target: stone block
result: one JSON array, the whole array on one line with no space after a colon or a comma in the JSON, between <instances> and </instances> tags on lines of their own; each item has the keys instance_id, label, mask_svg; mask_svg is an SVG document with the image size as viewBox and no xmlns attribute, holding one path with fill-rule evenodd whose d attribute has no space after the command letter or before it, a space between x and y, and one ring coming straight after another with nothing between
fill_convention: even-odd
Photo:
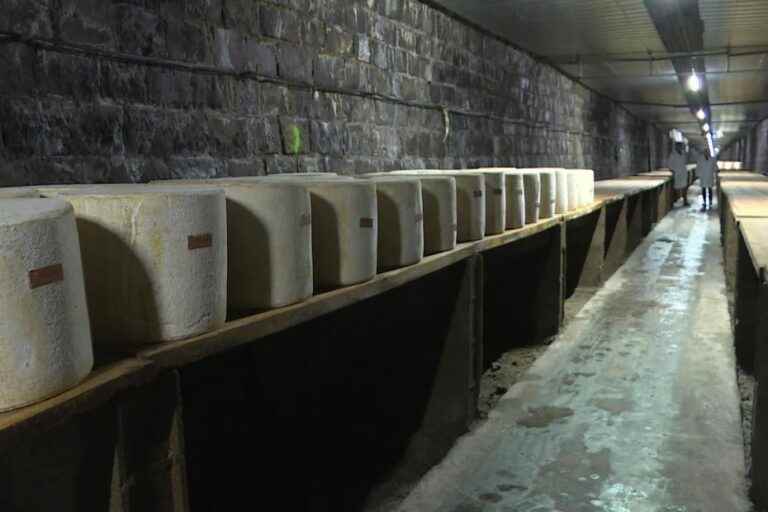
<instances>
[{"instance_id":1,"label":"stone block","mask_svg":"<svg viewBox=\"0 0 768 512\"><path fill-rule=\"evenodd\" d=\"M285 44L278 45L278 71L280 77L304 83L312 83L313 79L313 56L308 49L302 47Z\"/></svg>"},{"instance_id":2,"label":"stone block","mask_svg":"<svg viewBox=\"0 0 768 512\"><path fill-rule=\"evenodd\" d=\"M336 157L346 154L347 150L347 141L344 126L341 122L329 121L313 121L310 123L311 139L311 147L313 152Z\"/></svg>"},{"instance_id":3,"label":"stone block","mask_svg":"<svg viewBox=\"0 0 768 512\"><path fill-rule=\"evenodd\" d=\"M250 138L256 152L260 154L273 154L280 153L282 148L282 142L280 128L277 118L273 117L260 118L250 119L249 126Z\"/></svg>"},{"instance_id":4,"label":"stone block","mask_svg":"<svg viewBox=\"0 0 768 512\"><path fill-rule=\"evenodd\" d=\"M48 38L53 36L53 28L51 25L51 2L48 0L3 0L0 4L0 30L5 31L18 33L30 36L44 37Z\"/></svg>"},{"instance_id":5,"label":"stone block","mask_svg":"<svg viewBox=\"0 0 768 512\"><path fill-rule=\"evenodd\" d=\"M265 159L266 169L266 174L278 174L297 173L298 167L297 158L293 156L275 155Z\"/></svg>"},{"instance_id":6,"label":"stone block","mask_svg":"<svg viewBox=\"0 0 768 512\"><path fill-rule=\"evenodd\" d=\"M261 30L261 34L270 38L279 39L296 43L300 42L301 25L297 14L291 10L283 9L264 4L260 6L259 19Z\"/></svg>"}]
</instances>

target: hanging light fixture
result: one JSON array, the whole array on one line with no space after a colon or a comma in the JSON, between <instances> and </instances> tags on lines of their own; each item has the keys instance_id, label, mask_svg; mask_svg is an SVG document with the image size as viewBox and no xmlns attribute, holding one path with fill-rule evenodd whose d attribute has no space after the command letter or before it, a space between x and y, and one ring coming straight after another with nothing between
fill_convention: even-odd
<instances>
[{"instance_id":1,"label":"hanging light fixture","mask_svg":"<svg viewBox=\"0 0 768 512\"><path fill-rule=\"evenodd\" d=\"M701 88L701 81L695 71L696 70L692 70L692 72L687 81L687 85L690 91L694 92L698 92Z\"/></svg>"},{"instance_id":2,"label":"hanging light fixture","mask_svg":"<svg viewBox=\"0 0 768 512\"><path fill-rule=\"evenodd\" d=\"M700 120L704 120L706 118L706 114L704 110L703 109L699 109L696 113L696 117Z\"/></svg>"},{"instance_id":3,"label":"hanging light fixture","mask_svg":"<svg viewBox=\"0 0 768 512\"><path fill-rule=\"evenodd\" d=\"M709 124L708 123L704 123L704 126L703 124L702 128L704 132L709 132L710 128Z\"/></svg>"}]
</instances>

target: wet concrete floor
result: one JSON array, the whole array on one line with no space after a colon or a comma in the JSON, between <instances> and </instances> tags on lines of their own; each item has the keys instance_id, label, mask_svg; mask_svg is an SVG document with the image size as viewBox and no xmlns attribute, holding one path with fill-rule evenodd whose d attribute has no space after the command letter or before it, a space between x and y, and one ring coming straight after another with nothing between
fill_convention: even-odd
<instances>
[{"instance_id":1,"label":"wet concrete floor","mask_svg":"<svg viewBox=\"0 0 768 512\"><path fill-rule=\"evenodd\" d=\"M751 510L747 495L739 405L716 210L701 214L696 200L690 208L677 207L653 231L619 271L590 300L518 384L510 388L482 426L460 440L445 460L428 474L399 508L408 512L559 512L594 511L617 512L735 512Z\"/></svg>"}]
</instances>

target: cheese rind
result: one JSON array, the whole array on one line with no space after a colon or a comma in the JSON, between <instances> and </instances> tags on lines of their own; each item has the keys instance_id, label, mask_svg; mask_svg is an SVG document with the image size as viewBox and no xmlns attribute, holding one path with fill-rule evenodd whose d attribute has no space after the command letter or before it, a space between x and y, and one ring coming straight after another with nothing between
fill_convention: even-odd
<instances>
[{"instance_id":1,"label":"cheese rind","mask_svg":"<svg viewBox=\"0 0 768 512\"><path fill-rule=\"evenodd\" d=\"M65 391L81 382L93 367L93 352L84 285L79 242L72 207L65 202L53 199L3 199L0 203L0 278L4 284L0 288L0 411L10 410L42 400Z\"/></svg>"}]
</instances>

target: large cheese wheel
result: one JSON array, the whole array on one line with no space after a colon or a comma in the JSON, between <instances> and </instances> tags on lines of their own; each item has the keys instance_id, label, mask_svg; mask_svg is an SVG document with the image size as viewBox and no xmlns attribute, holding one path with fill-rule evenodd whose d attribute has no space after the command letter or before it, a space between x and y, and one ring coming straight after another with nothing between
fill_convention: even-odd
<instances>
[{"instance_id":1,"label":"large cheese wheel","mask_svg":"<svg viewBox=\"0 0 768 512\"><path fill-rule=\"evenodd\" d=\"M563 214L567 212L571 209L568 199L568 172L564 169L556 169L556 203L555 210L557 214Z\"/></svg>"},{"instance_id":2,"label":"large cheese wheel","mask_svg":"<svg viewBox=\"0 0 768 512\"><path fill-rule=\"evenodd\" d=\"M314 284L316 292L359 283L369 280L375 276L377 264L377 247L378 226L375 183L362 183L350 177L327 173L313 175L302 174L244 178L224 178L224 181L247 179L264 182L280 181L300 184L310 192L312 211L313 255Z\"/></svg>"},{"instance_id":3,"label":"large cheese wheel","mask_svg":"<svg viewBox=\"0 0 768 512\"><path fill-rule=\"evenodd\" d=\"M422 191L422 199L424 215L424 254L432 254L455 249L457 238L457 198L455 178L448 176L421 177Z\"/></svg>"},{"instance_id":4,"label":"large cheese wheel","mask_svg":"<svg viewBox=\"0 0 768 512\"><path fill-rule=\"evenodd\" d=\"M495 172L483 172L485 180L486 198L486 221L485 234L492 235L501 233L505 230L506 218L506 185L503 173Z\"/></svg>"},{"instance_id":5,"label":"large cheese wheel","mask_svg":"<svg viewBox=\"0 0 768 512\"><path fill-rule=\"evenodd\" d=\"M21 407L60 393L74 386L87 376L93 365L93 355L78 237L72 207L64 201L52 199L3 199L0 203L0 322L0 411Z\"/></svg>"},{"instance_id":6,"label":"large cheese wheel","mask_svg":"<svg viewBox=\"0 0 768 512\"><path fill-rule=\"evenodd\" d=\"M239 181L246 180L266 183L277 181L297 184L309 191L311 203L313 271L314 284L316 292L364 282L375 277L377 266L377 236L378 232L376 186L373 182L340 176L307 176L299 174L276 177L226 178L221 181Z\"/></svg>"},{"instance_id":7,"label":"large cheese wheel","mask_svg":"<svg viewBox=\"0 0 768 512\"><path fill-rule=\"evenodd\" d=\"M311 246L311 209L309 192L302 185L283 180L250 180L243 178L220 180L177 180L176 185L222 188L226 194L227 204L228 278L227 297L229 307L234 310L275 308L299 302L312 296L313 290L312 251ZM162 185L173 185L173 181L163 181Z\"/></svg>"},{"instance_id":8,"label":"large cheese wheel","mask_svg":"<svg viewBox=\"0 0 768 512\"><path fill-rule=\"evenodd\" d=\"M471 172L480 173L484 176L485 184L485 226L484 235L493 235L501 233L505 230L506 208L506 196L505 183L503 175L499 170L488 168L482 169L472 169ZM441 174L445 172L440 170L423 170L422 173L433 174Z\"/></svg>"},{"instance_id":9,"label":"large cheese wheel","mask_svg":"<svg viewBox=\"0 0 768 512\"><path fill-rule=\"evenodd\" d=\"M226 315L226 294L227 244L225 195L221 189L139 185L104 185L40 189L44 195L57 195L71 203L75 211L80 239L93 335L96 343L127 345L175 340L199 334L223 326Z\"/></svg>"},{"instance_id":10,"label":"large cheese wheel","mask_svg":"<svg viewBox=\"0 0 768 512\"><path fill-rule=\"evenodd\" d=\"M505 229L517 229L522 228L525 224L525 216L526 212L525 195L524 179L522 174L517 172L517 169L513 167L497 167L493 168L479 168L478 171L503 173L505 182L506 216Z\"/></svg>"},{"instance_id":11,"label":"large cheese wheel","mask_svg":"<svg viewBox=\"0 0 768 512\"><path fill-rule=\"evenodd\" d=\"M381 271L412 265L422 260L424 252L424 242L422 192L421 182L418 178L400 177L364 177L371 180L376 184L377 195L378 229L377 268Z\"/></svg>"},{"instance_id":12,"label":"large cheese wheel","mask_svg":"<svg viewBox=\"0 0 768 512\"><path fill-rule=\"evenodd\" d=\"M578 209L581 205L580 189L581 185L580 172L573 170L567 170L566 172L568 176L567 180L568 192L568 205L570 210Z\"/></svg>"},{"instance_id":13,"label":"large cheese wheel","mask_svg":"<svg viewBox=\"0 0 768 512\"><path fill-rule=\"evenodd\" d=\"M540 218L545 219L553 217L556 212L557 186L555 169L544 168L539 170L540 180L540 192L541 196L540 205Z\"/></svg>"},{"instance_id":14,"label":"large cheese wheel","mask_svg":"<svg viewBox=\"0 0 768 512\"><path fill-rule=\"evenodd\" d=\"M525 225L526 213L526 205L524 179L523 174L507 173L505 175L507 200L507 218L506 225L507 229L517 229L521 228Z\"/></svg>"},{"instance_id":15,"label":"large cheese wheel","mask_svg":"<svg viewBox=\"0 0 768 512\"><path fill-rule=\"evenodd\" d=\"M538 222L540 217L541 199L541 179L538 169L517 169L509 171L509 173L523 175L525 210L525 223L530 224Z\"/></svg>"},{"instance_id":16,"label":"large cheese wheel","mask_svg":"<svg viewBox=\"0 0 768 512\"><path fill-rule=\"evenodd\" d=\"M468 242L483 239L485 232L486 216L485 212L486 202L484 198L486 194L485 185L485 176L479 172L444 170L403 170L399 171L391 171L391 174L419 174L445 176L453 177L456 183L457 205L457 242Z\"/></svg>"},{"instance_id":17,"label":"large cheese wheel","mask_svg":"<svg viewBox=\"0 0 768 512\"><path fill-rule=\"evenodd\" d=\"M575 195L577 207L583 207L592 204L594 201L594 171L589 169L571 169L571 174L576 180L574 193Z\"/></svg>"},{"instance_id":18,"label":"large cheese wheel","mask_svg":"<svg viewBox=\"0 0 768 512\"><path fill-rule=\"evenodd\" d=\"M311 195L313 243L313 253L316 285L319 290L351 285L369 280L375 276L377 267L377 235L378 229L376 188L375 184L359 180L309 180L306 184Z\"/></svg>"},{"instance_id":19,"label":"large cheese wheel","mask_svg":"<svg viewBox=\"0 0 768 512\"><path fill-rule=\"evenodd\" d=\"M405 175L401 174L395 176L412 176L420 180L422 191L422 205L424 217L423 221L424 241L424 254L428 255L455 249L457 236L457 210L456 183L455 178L448 176L417 174ZM363 177L393 176L389 172L367 173Z\"/></svg>"}]
</instances>

